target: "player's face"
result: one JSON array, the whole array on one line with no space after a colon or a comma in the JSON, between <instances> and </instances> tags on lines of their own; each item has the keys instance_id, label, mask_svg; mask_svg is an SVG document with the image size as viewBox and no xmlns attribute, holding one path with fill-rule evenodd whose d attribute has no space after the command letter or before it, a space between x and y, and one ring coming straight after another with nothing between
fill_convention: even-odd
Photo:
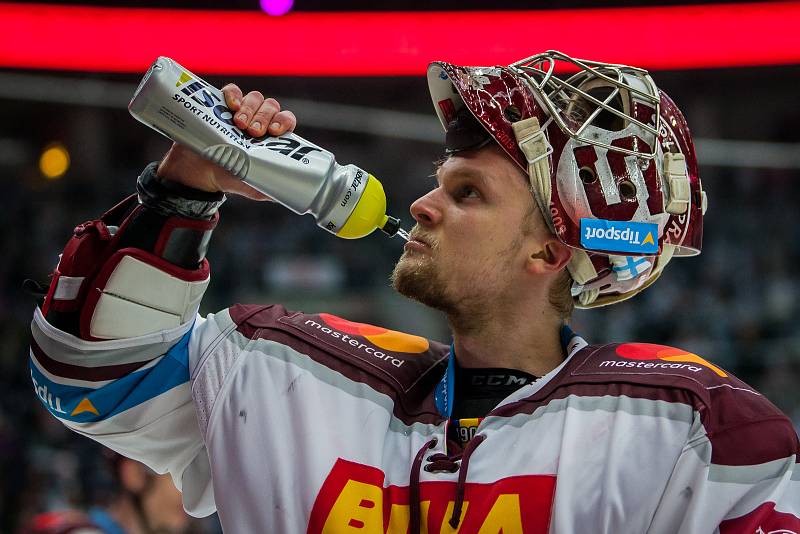
<instances>
[{"instance_id":1,"label":"player's face","mask_svg":"<svg viewBox=\"0 0 800 534\"><path fill-rule=\"evenodd\" d=\"M402 294L461 319L473 316L478 321L483 314L502 312L502 307L513 303L519 295L519 285L525 277L525 263L531 253L540 250L549 233L529 191L527 176L495 144L476 151L464 152L449 158L439 169L435 188L413 203L410 211L418 223L411 232L412 240L408 243L392 275L394 288Z\"/></svg>"}]
</instances>

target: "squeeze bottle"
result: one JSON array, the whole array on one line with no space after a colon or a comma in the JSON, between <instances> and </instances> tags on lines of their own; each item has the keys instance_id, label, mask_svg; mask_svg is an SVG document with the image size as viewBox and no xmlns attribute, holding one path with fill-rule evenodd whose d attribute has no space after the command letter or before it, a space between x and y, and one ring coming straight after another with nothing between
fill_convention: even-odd
<instances>
[{"instance_id":1,"label":"squeeze bottle","mask_svg":"<svg viewBox=\"0 0 800 534\"><path fill-rule=\"evenodd\" d=\"M254 137L240 130L233 122L233 112L227 107L222 92L188 71L170 58L159 57L143 77L128 107L133 117L178 143L186 146L228 171L297 214L311 213L319 226L342 238L353 239L364 237L378 228L391 236L398 233L400 221L386 214L386 197L381 183L372 175L353 165L338 165L332 153L292 133L287 133L277 137L268 136Z\"/></svg>"}]
</instances>

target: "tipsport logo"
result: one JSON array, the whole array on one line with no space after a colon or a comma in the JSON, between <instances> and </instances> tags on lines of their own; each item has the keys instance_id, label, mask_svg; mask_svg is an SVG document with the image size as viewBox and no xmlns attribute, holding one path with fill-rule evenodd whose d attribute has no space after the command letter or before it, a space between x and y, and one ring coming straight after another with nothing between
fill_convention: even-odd
<instances>
[{"instance_id":1,"label":"tipsport logo","mask_svg":"<svg viewBox=\"0 0 800 534\"><path fill-rule=\"evenodd\" d=\"M656 236L658 235L658 227L657 223L625 221L614 221L601 219L581 218L581 244L588 249L618 252L653 254L658 253L658 244Z\"/></svg>"},{"instance_id":2,"label":"tipsport logo","mask_svg":"<svg viewBox=\"0 0 800 534\"><path fill-rule=\"evenodd\" d=\"M323 313L318 315L319 321L312 319L305 319L304 325L338 340L373 357L387 361L396 367L401 367L404 361L386 353L402 353L419 354L427 351L430 346L429 341L425 338L372 325L354 322L329 314Z\"/></svg>"},{"instance_id":3,"label":"tipsport logo","mask_svg":"<svg viewBox=\"0 0 800 534\"><path fill-rule=\"evenodd\" d=\"M96 416L100 415L97 409L88 397L84 396L75 406L70 412L68 406L73 401L67 397L67 401L62 401L61 397L53 393L53 389L58 390L58 386L39 373L39 380L37 380L32 366L30 372L31 380L36 394L44 405L51 412L58 417L65 417L68 413L70 417L75 417L85 413L90 413Z\"/></svg>"},{"instance_id":4,"label":"tipsport logo","mask_svg":"<svg viewBox=\"0 0 800 534\"><path fill-rule=\"evenodd\" d=\"M600 363L600 367L613 367L651 369L684 369L693 372L700 372L705 368L724 378L729 376L725 371L697 355L672 347L653 344L639 343L628 343L619 345L616 349L616 354L629 361L604 361Z\"/></svg>"}]
</instances>

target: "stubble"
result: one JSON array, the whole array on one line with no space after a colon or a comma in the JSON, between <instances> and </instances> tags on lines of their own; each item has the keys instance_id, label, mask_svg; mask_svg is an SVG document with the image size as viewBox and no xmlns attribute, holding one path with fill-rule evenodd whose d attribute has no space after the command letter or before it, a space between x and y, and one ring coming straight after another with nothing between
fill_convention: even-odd
<instances>
[{"instance_id":1,"label":"stubble","mask_svg":"<svg viewBox=\"0 0 800 534\"><path fill-rule=\"evenodd\" d=\"M429 253L413 252L404 252L395 266L390 278L393 287L397 292L406 297L417 301L432 308L448 313L453 310L454 304L448 296L446 285L446 280L444 280L433 256L435 249L433 244Z\"/></svg>"},{"instance_id":2,"label":"stubble","mask_svg":"<svg viewBox=\"0 0 800 534\"><path fill-rule=\"evenodd\" d=\"M467 281L462 281L458 287L453 287L453 281L447 279L447 270L441 263L436 242L424 236L426 242L431 243L431 250L426 252L405 252L396 265L390 277L394 289L404 296L434 309L444 312L451 327L463 333L480 331L488 320L493 310L502 308L501 304L504 299L513 288L500 289L503 285L504 272L514 268L512 261L522 243L524 232L520 232L508 246L495 255L494 261L480 261L470 257L463 258L459 261L474 263L474 269Z\"/></svg>"}]
</instances>

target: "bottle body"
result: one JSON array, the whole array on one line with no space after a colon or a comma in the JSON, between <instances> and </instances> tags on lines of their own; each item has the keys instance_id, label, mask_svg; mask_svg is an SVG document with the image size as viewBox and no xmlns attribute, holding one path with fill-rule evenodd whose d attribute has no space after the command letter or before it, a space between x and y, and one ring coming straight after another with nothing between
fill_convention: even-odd
<instances>
[{"instance_id":1,"label":"bottle body","mask_svg":"<svg viewBox=\"0 0 800 534\"><path fill-rule=\"evenodd\" d=\"M386 200L381 184L375 178L356 166L337 164L332 153L290 132L279 137L252 137L235 126L231 110L227 108L222 92L191 73L169 58L159 57L144 76L129 105L129 111L138 120L173 140L188 147L227 170L248 184L299 215L310 213L321 227L332 233L348 238L362 237L386 223Z\"/></svg>"}]
</instances>

